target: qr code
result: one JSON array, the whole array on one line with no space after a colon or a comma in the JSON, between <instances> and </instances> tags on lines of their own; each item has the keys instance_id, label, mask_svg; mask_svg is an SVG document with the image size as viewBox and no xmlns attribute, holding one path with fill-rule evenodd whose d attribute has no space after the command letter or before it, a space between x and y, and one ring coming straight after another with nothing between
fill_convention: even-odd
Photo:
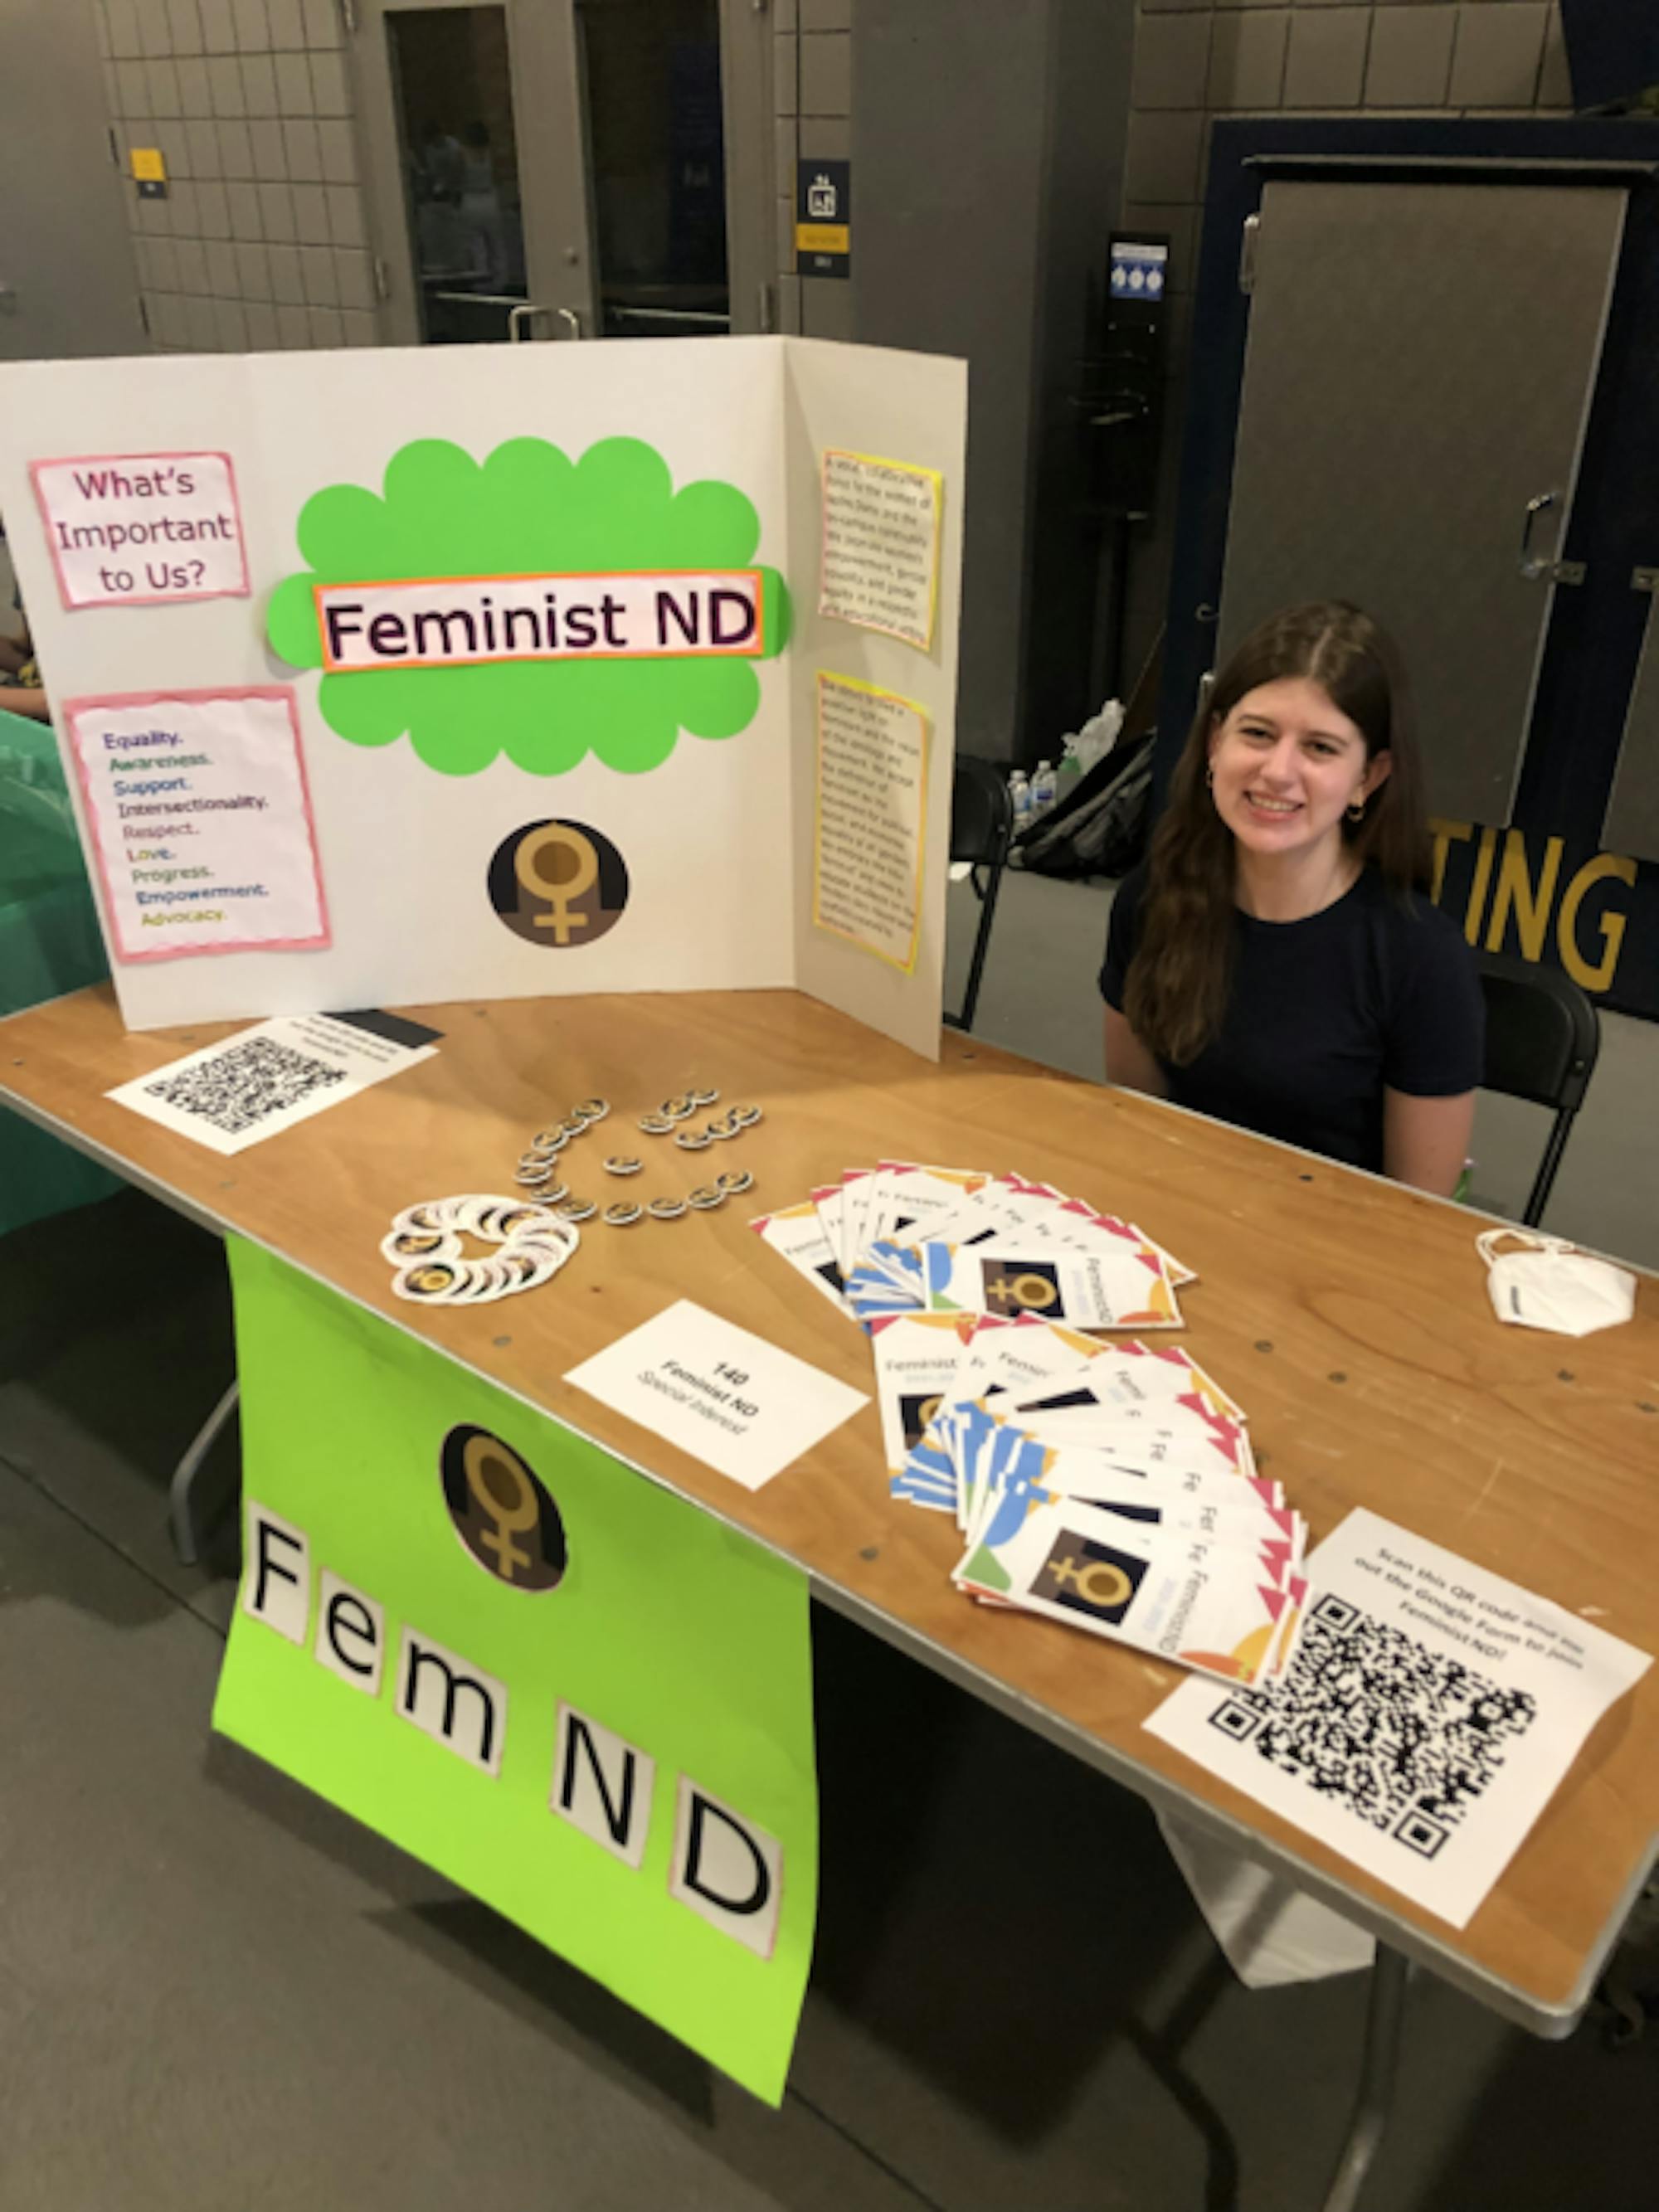
<instances>
[{"instance_id":1,"label":"qr code","mask_svg":"<svg viewBox=\"0 0 1659 2212\"><path fill-rule=\"evenodd\" d=\"M1285 1680L1265 1691L1236 1690L1209 1716L1212 1725L1424 1858L1433 1858L1504 1765L1508 1747L1525 1735L1537 1717L1537 1703L1528 1693L1500 1686L1455 1658L1440 1655L1343 1600L1328 1594L1315 1602Z\"/></svg>"},{"instance_id":2,"label":"qr code","mask_svg":"<svg viewBox=\"0 0 1659 2212\"><path fill-rule=\"evenodd\" d=\"M246 1038L224 1054L175 1075L145 1085L145 1091L185 1114L203 1120L227 1134L240 1134L318 1091L345 1080L345 1071L270 1038Z\"/></svg>"}]
</instances>

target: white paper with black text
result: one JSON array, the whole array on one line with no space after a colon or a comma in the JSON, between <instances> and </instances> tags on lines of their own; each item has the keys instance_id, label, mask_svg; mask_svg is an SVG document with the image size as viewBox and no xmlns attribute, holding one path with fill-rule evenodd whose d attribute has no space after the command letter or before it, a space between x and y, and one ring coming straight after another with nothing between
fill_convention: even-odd
<instances>
[{"instance_id":1,"label":"white paper with black text","mask_svg":"<svg viewBox=\"0 0 1659 2212\"><path fill-rule=\"evenodd\" d=\"M867 1396L769 1343L689 1301L681 1300L568 1372L564 1379L752 1491L759 1488L869 1402Z\"/></svg>"},{"instance_id":2,"label":"white paper with black text","mask_svg":"<svg viewBox=\"0 0 1659 2212\"><path fill-rule=\"evenodd\" d=\"M1555 1792L1599 1718L1646 1673L1651 1657L1555 1605L1366 1510L1355 1510L1307 1559L1310 1590L1300 1644L1281 1684L1256 1692L1228 1689L1196 1676L1178 1687L1144 1724L1154 1735L1455 1927L1467 1925Z\"/></svg>"},{"instance_id":3,"label":"white paper with black text","mask_svg":"<svg viewBox=\"0 0 1659 2212\"><path fill-rule=\"evenodd\" d=\"M234 1154L431 1057L434 1045L406 1045L374 1030L329 1015L281 1017L246 1030L121 1085L106 1094L112 1100L222 1155Z\"/></svg>"}]
</instances>

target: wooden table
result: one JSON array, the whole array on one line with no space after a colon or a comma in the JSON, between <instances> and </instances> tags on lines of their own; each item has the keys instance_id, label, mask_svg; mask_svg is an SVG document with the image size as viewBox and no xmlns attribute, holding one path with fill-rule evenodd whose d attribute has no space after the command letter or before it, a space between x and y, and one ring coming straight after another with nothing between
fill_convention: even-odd
<instances>
[{"instance_id":1,"label":"wooden table","mask_svg":"<svg viewBox=\"0 0 1659 2212\"><path fill-rule=\"evenodd\" d=\"M750 1233L751 1215L795 1202L846 1167L894 1158L1024 1172L1133 1218L1197 1271L1182 1343L1248 1410L1258 1456L1320 1536L1364 1505L1647 1648L1659 1624L1659 1287L1642 1279L1635 1323L1580 1342L1498 1326L1491 1313L1470 1212L1137 1097L1101 1091L952 1033L935 1068L808 999L789 992L514 1001L407 1009L444 1033L436 1057L269 1142L225 1160L106 1101L105 1091L228 1032L226 1025L128 1035L104 987L0 1022L0 1098L205 1224L248 1237L432 1344L805 1569L817 1595L1157 1804L1228 1838L1383 1939L1383 1960L1415 1959L1539 2034L1569 2033L1654 1861L1659 1831L1659 1668L1608 1714L1468 1928L1456 1931L1145 1734L1140 1724L1180 1678L1174 1668L1040 1620L969 1605L950 1585L955 1530L888 1498L875 1403L758 1493L750 1493L563 1382L566 1370L684 1295L868 1391L866 1341ZM377 1245L394 1210L418 1198L466 1189L506 1189L529 1132L594 1093L612 1101L616 1123L568 1156L574 1187L600 1199L696 1182L701 1155L656 1170L660 1140L638 1139L647 1174L606 1190L598 1159L647 1107L697 1082L765 1109L765 1121L729 1151L756 1173L755 1192L719 1212L617 1231L590 1223L579 1255L544 1291L477 1310L416 1308L394 1299ZM1391 2044L1404 1969L1375 1996L1373 2043Z\"/></svg>"}]
</instances>

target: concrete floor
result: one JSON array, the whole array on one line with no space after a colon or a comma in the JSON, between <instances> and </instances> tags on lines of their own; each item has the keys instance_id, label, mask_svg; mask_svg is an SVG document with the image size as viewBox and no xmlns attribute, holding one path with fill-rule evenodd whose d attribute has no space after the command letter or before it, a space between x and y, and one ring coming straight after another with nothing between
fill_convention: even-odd
<instances>
[{"instance_id":1,"label":"concrete floor","mask_svg":"<svg viewBox=\"0 0 1659 2212\"><path fill-rule=\"evenodd\" d=\"M223 1261L214 1241L132 1193L0 1243L0 2209L15 2212L1289 2212L1316 2205L1346 2120L1364 2012L1358 1981L1248 1995L1219 1961L1145 1814L1133 1800L830 1615L815 1619L823 1838L820 1940L788 2097L775 2116L479 1905L207 1731L230 1587L223 1570L180 1570L161 1530L166 1474L231 1370ZM1419 1979L1412 1996L1399 2115L1364 2212L1652 2212L1659 2035L1612 2057L1590 2026L1563 2046L1534 2043L1443 1985ZM1094 1024L1080 1022L1105 921L1101 891L1012 880L985 989L983 1033L1087 1072ZM1656 1258L1654 1218L1632 1217L1619 1146L1632 1148L1646 1036L1619 1048L1561 1182L1563 1225L1622 1221Z\"/></svg>"}]
</instances>

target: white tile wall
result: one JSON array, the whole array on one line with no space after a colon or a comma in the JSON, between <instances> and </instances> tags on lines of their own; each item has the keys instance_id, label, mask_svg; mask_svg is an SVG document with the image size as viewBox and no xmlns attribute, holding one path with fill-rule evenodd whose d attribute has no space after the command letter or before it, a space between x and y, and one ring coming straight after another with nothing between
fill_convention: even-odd
<instances>
[{"instance_id":1,"label":"white tile wall","mask_svg":"<svg viewBox=\"0 0 1659 2212\"><path fill-rule=\"evenodd\" d=\"M376 343L375 286L361 191L338 0L95 0L111 121L121 147L160 146L169 170L169 198L130 204L151 335L161 349L235 350Z\"/></svg>"}]
</instances>

